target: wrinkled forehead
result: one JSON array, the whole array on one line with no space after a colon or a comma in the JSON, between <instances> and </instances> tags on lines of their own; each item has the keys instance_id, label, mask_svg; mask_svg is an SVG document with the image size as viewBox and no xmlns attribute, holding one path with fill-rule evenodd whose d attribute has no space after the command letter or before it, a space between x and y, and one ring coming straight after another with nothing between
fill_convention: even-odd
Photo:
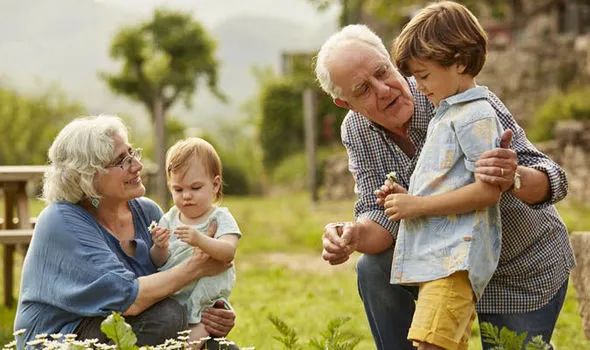
<instances>
[{"instance_id":1,"label":"wrinkled forehead","mask_svg":"<svg viewBox=\"0 0 590 350\"><path fill-rule=\"evenodd\" d=\"M327 67L330 73L330 77L333 83L342 90L343 94L350 93L354 87L362 83L375 73L375 71L384 65L393 66L389 58L374 47L366 43L357 41L345 41L336 48L328 61Z\"/></svg>"}]
</instances>

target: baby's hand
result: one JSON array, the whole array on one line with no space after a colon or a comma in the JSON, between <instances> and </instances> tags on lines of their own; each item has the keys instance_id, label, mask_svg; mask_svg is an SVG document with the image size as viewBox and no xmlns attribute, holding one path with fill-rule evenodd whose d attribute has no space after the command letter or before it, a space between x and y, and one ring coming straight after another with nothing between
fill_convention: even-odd
<instances>
[{"instance_id":1,"label":"baby's hand","mask_svg":"<svg viewBox=\"0 0 590 350\"><path fill-rule=\"evenodd\" d=\"M192 246L198 246L199 238L200 233L198 232L193 228L189 226L180 226L175 229L174 233L179 240Z\"/></svg>"},{"instance_id":2,"label":"baby's hand","mask_svg":"<svg viewBox=\"0 0 590 350\"><path fill-rule=\"evenodd\" d=\"M153 242L156 247L164 249L168 249L169 243L169 237L170 233L168 229L157 226L153 228L152 228L150 232L151 232Z\"/></svg>"}]
</instances>

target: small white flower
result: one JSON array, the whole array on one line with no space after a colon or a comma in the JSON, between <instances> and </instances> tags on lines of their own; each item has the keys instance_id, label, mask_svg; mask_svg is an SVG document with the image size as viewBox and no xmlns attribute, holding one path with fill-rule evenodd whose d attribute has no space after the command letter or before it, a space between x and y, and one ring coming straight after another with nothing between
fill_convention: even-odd
<instances>
[{"instance_id":1,"label":"small white flower","mask_svg":"<svg viewBox=\"0 0 590 350\"><path fill-rule=\"evenodd\" d=\"M178 336L177 339L181 341L187 341L189 338L189 336Z\"/></svg>"},{"instance_id":2,"label":"small white flower","mask_svg":"<svg viewBox=\"0 0 590 350\"><path fill-rule=\"evenodd\" d=\"M20 329L16 331L13 333L13 337L14 335L15 337L23 334L26 332L26 329Z\"/></svg>"},{"instance_id":3,"label":"small white flower","mask_svg":"<svg viewBox=\"0 0 590 350\"><path fill-rule=\"evenodd\" d=\"M151 221L150 225L148 227L148 231L150 231L150 232L158 226L157 222L155 221Z\"/></svg>"},{"instance_id":4,"label":"small white flower","mask_svg":"<svg viewBox=\"0 0 590 350\"><path fill-rule=\"evenodd\" d=\"M37 339L29 341L26 344L29 346L35 346L43 343L46 341L43 339Z\"/></svg>"},{"instance_id":5,"label":"small white flower","mask_svg":"<svg viewBox=\"0 0 590 350\"><path fill-rule=\"evenodd\" d=\"M43 333L35 335L35 339L44 339L48 337L48 334L46 333Z\"/></svg>"},{"instance_id":6,"label":"small white flower","mask_svg":"<svg viewBox=\"0 0 590 350\"><path fill-rule=\"evenodd\" d=\"M65 337L67 339L75 339L77 336L77 334L75 334L69 333L71 334L66 334Z\"/></svg>"},{"instance_id":7,"label":"small white flower","mask_svg":"<svg viewBox=\"0 0 590 350\"><path fill-rule=\"evenodd\" d=\"M57 334L52 334L49 336L53 339L57 340L63 337L63 334L59 333L55 333Z\"/></svg>"}]
</instances>

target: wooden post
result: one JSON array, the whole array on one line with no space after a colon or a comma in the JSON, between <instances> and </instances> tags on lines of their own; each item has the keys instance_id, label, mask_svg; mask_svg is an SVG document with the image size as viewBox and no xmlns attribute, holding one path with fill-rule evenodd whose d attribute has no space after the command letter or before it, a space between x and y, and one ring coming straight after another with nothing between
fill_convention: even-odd
<instances>
[{"instance_id":1,"label":"wooden post","mask_svg":"<svg viewBox=\"0 0 590 350\"><path fill-rule=\"evenodd\" d=\"M303 93L304 124L305 146L307 157L308 179L308 183L313 204L317 202L319 197L318 193L317 172L317 161L316 157L317 139L316 125L317 103L317 97L314 89L306 88Z\"/></svg>"},{"instance_id":2,"label":"wooden post","mask_svg":"<svg viewBox=\"0 0 590 350\"><path fill-rule=\"evenodd\" d=\"M3 261L4 285L4 304L9 308L13 306L13 277L15 244L6 244L4 247ZM5 206L5 211L4 216L6 229L14 229L16 225L14 224L13 219L14 210L17 198L18 186L17 184L10 184L6 183L4 186Z\"/></svg>"}]
</instances>

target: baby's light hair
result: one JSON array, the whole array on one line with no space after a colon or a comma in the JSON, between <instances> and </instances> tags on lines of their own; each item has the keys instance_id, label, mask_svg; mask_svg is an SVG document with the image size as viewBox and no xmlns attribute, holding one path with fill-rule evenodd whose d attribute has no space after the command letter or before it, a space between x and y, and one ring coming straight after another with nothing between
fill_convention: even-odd
<instances>
[{"instance_id":1,"label":"baby's light hair","mask_svg":"<svg viewBox=\"0 0 590 350\"><path fill-rule=\"evenodd\" d=\"M193 162L198 162L203 166L207 174L212 178L219 176L221 183L223 183L223 170L221 160L214 147L208 142L203 139L196 137L191 137L177 142L167 151L166 160L166 176L169 183L172 173L184 173ZM221 184L216 196L216 201L220 201L223 197L222 184Z\"/></svg>"},{"instance_id":2,"label":"baby's light hair","mask_svg":"<svg viewBox=\"0 0 590 350\"><path fill-rule=\"evenodd\" d=\"M394 41L392 47L392 56L395 64L402 73L407 76L412 75L408 66L409 61L413 59L434 61L446 68L456 63L465 65L464 74L468 74L474 77L480 72L485 62L487 49L487 35L477 19L465 6L451 1L441 1L429 5L418 12L403 29L401 33Z\"/></svg>"}]
</instances>

